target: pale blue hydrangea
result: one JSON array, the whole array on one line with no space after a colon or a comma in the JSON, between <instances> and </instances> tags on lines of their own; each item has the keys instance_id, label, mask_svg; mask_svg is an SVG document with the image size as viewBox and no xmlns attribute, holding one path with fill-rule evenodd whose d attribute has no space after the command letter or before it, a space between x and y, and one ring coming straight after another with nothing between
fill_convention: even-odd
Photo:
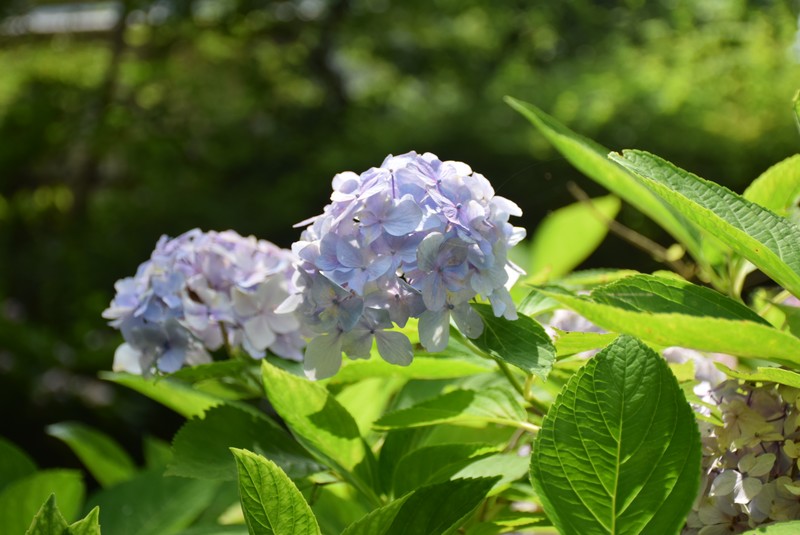
<instances>
[{"instance_id":1,"label":"pale blue hydrangea","mask_svg":"<svg viewBox=\"0 0 800 535\"><path fill-rule=\"evenodd\" d=\"M409 365L414 351L406 335L390 330L395 326L405 326L409 318L419 318L419 340L428 351L439 352L447 346L451 318L466 336L478 337L484 328L481 318L468 303L479 296L489 301L496 315L516 320L516 309L507 289L522 271L508 260L508 250L525 236L525 230L511 225L508 218L522 215L518 205L495 194L488 180L461 162L441 161L434 155L411 152L400 156L388 156L381 166L361 173L346 172L334 176L331 201L322 214L298 224L307 227L292 249L300 259L295 280L302 293L284 303L280 310L296 310L314 334L305 353L305 369L311 378L329 377L340 369L342 352L353 358L368 358L374 340L381 356L391 364Z\"/></svg>"},{"instance_id":2,"label":"pale blue hydrangea","mask_svg":"<svg viewBox=\"0 0 800 535\"><path fill-rule=\"evenodd\" d=\"M205 233L195 228L173 239L162 236L149 260L140 265L135 276L118 281L115 286L117 293L109 308L103 314L113 326L119 328L125 340L115 353L114 370L148 375L154 368L163 372L173 372L185 364L210 362L210 353L224 345L242 348L255 359L263 357L267 349L282 357L300 361L304 342L297 313L275 311L296 290L292 281L294 255L264 240L241 236L232 231Z\"/></svg>"}]
</instances>

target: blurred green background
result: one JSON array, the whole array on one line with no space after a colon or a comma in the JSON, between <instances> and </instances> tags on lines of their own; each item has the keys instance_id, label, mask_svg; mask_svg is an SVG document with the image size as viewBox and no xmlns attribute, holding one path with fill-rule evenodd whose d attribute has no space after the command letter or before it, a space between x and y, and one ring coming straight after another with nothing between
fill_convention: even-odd
<instances>
[{"instance_id":1,"label":"blurred green background","mask_svg":"<svg viewBox=\"0 0 800 535\"><path fill-rule=\"evenodd\" d=\"M703 0L530 2L503 0L135 0L81 3L15 0L0 4L0 399L3 435L23 446L44 466L77 464L65 446L43 433L48 423L77 418L113 434L137 455L143 433L169 438L181 420L137 395L96 379L98 370L110 369L114 349L122 340L99 316L112 297L114 280L133 274L163 232L172 236L191 228L232 229L289 246L299 233L290 225L322 211L335 172L378 166L387 154L416 150L467 162L490 179L499 193L521 204L528 233L548 211L573 201L565 185L571 180L594 195L602 192L577 174L525 121L502 102L504 94L534 103L582 133L613 149L641 147L738 191L768 166L796 152L799 138L789 104L800 83L796 1ZM653 269L652 260L612 237L586 265ZM623 210L621 221L663 242L666 238L633 210Z\"/></svg>"}]
</instances>

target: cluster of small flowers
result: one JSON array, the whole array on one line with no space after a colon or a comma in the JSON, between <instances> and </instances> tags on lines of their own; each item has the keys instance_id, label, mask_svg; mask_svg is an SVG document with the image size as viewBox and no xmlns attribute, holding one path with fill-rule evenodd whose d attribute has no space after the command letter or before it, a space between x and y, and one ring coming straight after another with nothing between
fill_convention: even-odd
<instances>
[{"instance_id":1,"label":"cluster of small flowers","mask_svg":"<svg viewBox=\"0 0 800 535\"><path fill-rule=\"evenodd\" d=\"M729 380L722 383L708 393L703 400L720 408L723 425L717 426L700 420L703 449L703 473L700 494L682 532L685 535L711 535L740 533L774 522L800 519L800 430L797 425L800 412L800 389L772 383L755 383Z\"/></svg>"},{"instance_id":2,"label":"cluster of small flowers","mask_svg":"<svg viewBox=\"0 0 800 535\"><path fill-rule=\"evenodd\" d=\"M148 374L155 368L163 372L174 372L184 364L196 364L211 361L209 353L225 344L231 347L241 347L254 358L263 358L266 349L282 357L298 360L302 357L303 340L298 319L293 312L276 312L277 307L295 290L291 283L293 254L268 242L251 237L243 237L232 231L204 233L197 228L172 239L162 235L149 260L140 265L135 276L120 280L114 285L117 293L109 308L102 313L111 325L120 329L126 342L117 349L114 359L114 370Z\"/></svg>"},{"instance_id":3,"label":"cluster of small flowers","mask_svg":"<svg viewBox=\"0 0 800 535\"><path fill-rule=\"evenodd\" d=\"M334 375L341 364L342 351L352 358L368 357L374 339L381 356L390 363L405 365L412 361L412 347L406 335L386 329L405 326L409 318L419 318L419 340L429 352L443 351L448 343L450 317L467 337L479 337L484 323L468 302L479 295L489 300L495 315L516 320L516 309L506 288L521 271L508 261L507 251L524 237L525 230L511 225L508 217L522 215L519 206L495 193L487 179L462 162L440 161L435 155L411 153L387 157L381 166L360 174L346 172L334 176L331 202L321 214L297 226L309 225L292 249L301 258L296 282L303 292L286 304L285 310L297 309L315 336L306 348L305 363L308 376L319 378Z\"/></svg>"}]
</instances>

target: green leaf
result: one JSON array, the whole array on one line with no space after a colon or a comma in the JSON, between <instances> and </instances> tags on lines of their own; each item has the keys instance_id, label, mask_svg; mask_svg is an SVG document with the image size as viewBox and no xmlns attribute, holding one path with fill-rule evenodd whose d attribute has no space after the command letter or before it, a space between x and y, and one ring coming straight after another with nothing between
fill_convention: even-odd
<instances>
[{"instance_id":1,"label":"green leaf","mask_svg":"<svg viewBox=\"0 0 800 535\"><path fill-rule=\"evenodd\" d=\"M170 377L176 380L191 384L195 389L224 399L235 400L253 398L261 395L262 389L260 382L260 364L252 360L228 360L185 367L171 374Z\"/></svg>"},{"instance_id":2,"label":"green leaf","mask_svg":"<svg viewBox=\"0 0 800 535\"><path fill-rule=\"evenodd\" d=\"M168 378L146 378L136 375L121 373L100 372L100 378L120 384L132 389L188 418L202 414L211 407L222 404L226 400L199 391Z\"/></svg>"},{"instance_id":3,"label":"green leaf","mask_svg":"<svg viewBox=\"0 0 800 535\"><path fill-rule=\"evenodd\" d=\"M574 332L556 330L555 344L557 357L564 357L587 351L604 347L611 343L618 335L615 333Z\"/></svg>"},{"instance_id":4,"label":"green leaf","mask_svg":"<svg viewBox=\"0 0 800 535\"><path fill-rule=\"evenodd\" d=\"M411 407L387 413L374 424L375 429L382 430L422 427L445 423L472 424L494 423L524 428L529 426L526 419L526 412L514 395L505 388L489 388L481 391L465 390L455 390L417 404Z\"/></svg>"},{"instance_id":5,"label":"green leaf","mask_svg":"<svg viewBox=\"0 0 800 535\"><path fill-rule=\"evenodd\" d=\"M730 377L752 382L772 382L796 388L800 388L800 374L792 371L774 367L757 367L755 372L746 372L732 369L719 362L714 362L716 367Z\"/></svg>"},{"instance_id":6,"label":"green leaf","mask_svg":"<svg viewBox=\"0 0 800 535\"><path fill-rule=\"evenodd\" d=\"M15 481L7 486L0 494L0 534L23 534L31 524L31 520L45 502L54 493L61 505L61 511L67 522L76 518L84 498L85 488L80 472L76 470L60 470L43 470L31 475Z\"/></svg>"},{"instance_id":7,"label":"green leaf","mask_svg":"<svg viewBox=\"0 0 800 535\"><path fill-rule=\"evenodd\" d=\"M698 231L678 213L660 200L623 168L608 160L608 150L592 141L578 135L552 117L531 104L505 97L507 103L534 124L565 158L580 171L652 219L668 232L686 248L698 262L704 263L705 256Z\"/></svg>"},{"instance_id":8,"label":"green leaf","mask_svg":"<svg viewBox=\"0 0 800 535\"><path fill-rule=\"evenodd\" d=\"M33 460L22 450L14 444L0 436L0 491L12 482L34 473L37 467Z\"/></svg>"},{"instance_id":9,"label":"green leaf","mask_svg":"<svg viewBox=\"0 0 800 535\"><path fill-rule=\"evenodd\" d=\"M185 423L173 439L173 458L167 469L167 474L202 479L213 479L234 480L237 476L236 464L230 453L229 447L245 448L270 458L274 461L293 478L301 478L322 469L289 434L266 416L250 412L231 406L224 405L210 408L203 418L194 418Z\"/></svg>"},{"instance_id":10,"label":"green leaf","mask_svg":"<svg viewBox=\"0 0 800 535\"><path fill-rule=\"evenodd\" d=\"M101 486L107 487L128 479L134 475L136 468L128 454L112 439L103 433L78 422L63 422L47 426L47 433L65 442L74 452Z\"/></svg>"},{"instance_id":11,"label":"green leaf","mask_svg":"<svg viewBox=\"0 0 800 535\"><path fill-rule=\"evenodd\" d=\"M378 435L371 434L373 424L385 411L389 403L406 381L402 378L373 377L375 378L366 378L351 384L344 385L336 395L336 399L354 418L358 426L360 434L373 444Z\"/></svg>"},{"instance_id":12,"label":"green leaf","mask_svg":"<svg viewBox=\"0 0 800 535\"><path fill-rule=\"evenodd\" d=\"M800 521L791 521L789 522L780 522L757 528L743 533L743 535L757 535L761 534L766 535L795 535L800 532Z\"/></svg>"},{"instance_id":13,"label":"green leaf","mask_svg":"<svg viewBox=\"0 0 800 535\"><path fill-rule=\"evenodd\" d=\"M85 518L76 522L70 526L68 531L69 535L101 535L99 520L99 507L94 507L87 515Z\"/></svg>"},{"instance_id":14,"label":"green leaf","mask_svg":"<svg viewBox=\"0 0 800 535\"><path fill-rule=\"evenodd\" d=\"M793 223L747 200L724 187L691 174L658 157L643 151L624 151L622 155L612 154L612 158L642 178L642 183L673 206L688 219L715 236L737 253L751 262L779 284L796 295L800 295L800 229Z\"/></svg>"},{"instance_id":15,"label":"green leaf","mask_svg":"<svg viewBox=\"0 0 800 535\"><path fill-rule=\"evenodd\" d=\"M150 436L143 437L143 453L146 469L159 469L163 471L172 460L173 455L170 444L160 439Z\"/></svg>"},{"instance_id":16,"label":"green leaf","mask_svg":"<svg viewBox=\"0 0 800 535\"><path fill-rule=\"evenodd\" d=\"M620 210L621 202L616 196L605 196L585 202L578 202L551 212L538 225L532 240L528 270L529 276L528 280L533 283L540 283L559 278L571 271L587 258L602 242L608 231L605 221L614 219Z\"/></svg>"},{"instance_id":17,"label":"green leaf","mask_svg":"<svg viewBox=\"0 0 800 535\"><path fill-rule=\"evenodd\" d=\"M460 526L466 517L480 504L495 482L497 478L479 478L475 479L458 479L422 487L372 512L346 529L341 535L443 535Z\"/></svg>"},{"instance_id":18,"label":"green leaf","mask_svg":"<svg viewBox=\"0 0 800 535\"><path fill-rule=\"evenodd\" d=\"M269 535L274 534L311 535L320 533L316 519L308 504L290 478L272 461L246 450L231 448L238 469L240 496L246 522L251 535Z\"/></svg>"},{"instance_id":19,"label":"green leaf","mask_svg":"<svg viewBox=\"0 0 800 535\"><path fill-rule=\"evenodd\" d=\"M323 386L301 377L295 376L264 361L262 367L264 387L269 400L276 411L286 423L294 436L319 460L336 471L374 501L379 502L372 489L378 488L377 469L375 458L361 435L354 419Z\"/></svg>"},{"instance_id":20,"label":"green leaf","mask_svg":"<svg viewBox=\"0 0 800 535\"><path fill-rule=\"evenodd\" d=\"M98 508L94 508L85 518L76 522L69 526L57 506L56 501L55 494L51 494L47 500L38 511L25 535L101 535L99 523L99 512Z\"/></svg>"},{"instance_id":21,"label":"green leaf","mask_svg":"<svg viewBox=\"0 0 800 535\"><path fill-rule=\"evenodd\" d=\"M41 507L34 517L32 523L24 535L65 535L69 526L56 505L55 494L51 494L47 500Z\"/></svg>"},{"instance_id":22,"label":"green leaf","mask_svg":"<svg viewBox=\"0 0 800 535\"><path fill-rule=\"evenodd\" d=\"M397 462L392 479L393 492L394 496L402 496L419 487L449 480L457 472L472 462L497 452L497 447L478 443L459 443L457 444L441 444L423 447L412 451L405 455Z\"/></svg>"},{"instance_id":23,"label":"green leaf","mask_svg":"<svg viewBox=\"0 0 800 535\"><path fill-rule=\"evenodd\" d=\"M555 348L550 338L540 324L528 316L520 314L517 320L513 321L508 320L503 317L495 317L491 306L483 304L473 304L474 309L481 315L484 322L484 329L482 335L472 341L476 346L493 357L515 366L526 373L533 374L545 381L555 359Z\"/></svg>"},{"instance_id":24,"label":"green leaf","mask_svg":"<svg viewBox=\"0 0 800 535\"><path fill-rule=\"evenodd\" d=\"M531 480L547 514L562 534L621 534L678 533L694 500L699 486L701 453L699 434L692 410L663 358L638 340L627 336L622 336L592 359L571 378L549 410L534 444L531 462Z\"/></svg>"},{"instance_id":25,"label":"green leaf","mask_svg":"<svg viewBox=\"0 0 800 535\"><path fill-rule=\"evenodd\" d=\"M745 305L709 288L692 284L681 279L639 274L596 288L591 294L593 301L627 310L654 313L672 313L702 317L709 316L734 320L742 320L766 325L770 324Z\"/></svg>"},{"instance_id":26,"label":"green leaf","mask_svg":"<svg viewBox=\"0 0 800 535\"><path fill-rule=\"evenodd\" d=\"M497 478L493 487L488 494L495 495L507 487L513 482L522 478L528 473L529 465L529 457L513 453L498 453L473 461L453 475L451 479L464 478L488 477Z\"/></svg>"},{"instance_id":27,"label":"green leaf","mask_svg":"<svg viewBox=\"0 0 800 535\"><path fill-rule=\"evenodd\" d=\"M213 499L217 484L213 482L162 476L160 472L148 471L139 473L136 477L109 488L102 490L89 499L89 507L98 507L102 513L102 525L106 533L117 535L171 535L177 533L191 524Z\"/></svg>"},{"instance_id":28,"label":"green leaf","mask_svg":"<svg viewBox=\"0 0 800 535\"><path fill-rule=\"evenodd\" d=\"M552 531L543 529L552 526L552 523L548 520L546 516L540 513L532 513L512 511L507 513L502 513L488 522L482 522L471 527L467 530L466 535L501 535L511 533L549 533Z\"/></svg>"},{"instance_id":29,"label":"green leaf","mask_svg":"<svg viewBox=\"0 0 800 535\"><path fill-rule=\"evenodd\" d=\"M800 339L772 327L759 318L745 319L749 314L742 305L721 296L711 296L711 290L675 280L641 275L636 275L628 283L620 284L625 280L595 289L590 296L578 296L557 287L541 288L541 292L557 300L607 330L629 334L663 346L680 346L698 350L724 353L741 356L769 359L777 363L797 366L800 362ZM697 303L697 309L684 303ZM638 294L634 299L630 293Z\"/></svg>"},{"instance_id":30,"label":"green leaf","mask_svg":"<svg viewBox=\"0 0 800 535\"><path fill-rule=\"evenodd\" d=\"M777 215L785 217L789 215L792 208L796 206L800 195L800 154L790 157L774 165L768 169L754 181L750 185L743 193L743 197L748 200L772 211Z\"/></svg>"},{"instance_id":31,"label":"green leaf","mask_svg":"<svg viewBox=\"0 0 800 535\"><path fill-rule=\"evenodd\" d=\"M376 377L398 377L410 379L422 379L426 380L456 378L469 376L492 371L493 367L490 363L481 361L470 361L461 359L424 356L415 356L410 365L406 366L399 366L388 363L380 358L372 358L368 360L346 360L339 372L331 378L326 380L326 384L336 384L356 382L362 379Z\"/></svg>"}]
</instances>

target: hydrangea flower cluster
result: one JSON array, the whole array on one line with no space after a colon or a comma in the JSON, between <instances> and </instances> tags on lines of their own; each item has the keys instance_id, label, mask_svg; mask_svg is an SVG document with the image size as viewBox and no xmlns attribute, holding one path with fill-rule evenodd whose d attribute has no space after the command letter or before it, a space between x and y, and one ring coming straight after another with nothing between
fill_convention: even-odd
<instances>
[{"instance_id":1,"label":"hydrangea flower cluster","mask_svg":"<svg viewBox=\"0 0 800 535\"><path fill-rule=\"evenodd\" d=\"M263 358L266 349L285 358L301 360L304 343L298 317L293 312L277 312L277 307L295 290L292 281L294 255L268 242L251 237L243 237L232 231L204 233L197 228L172 239L162 235L149 260L140 265L135 276L120 280L114 285L117 293L109 308L102 313L111 325L120 329L125 340L115 353L114 370L147 375L155 368L163 372L174 372L184 364L196 364L211 361L209 353L225 344L231 347L241 347L254 358Z\"/></svg>"},{"instance_id":2,"label":"hydrangea flower cluster","mask_svg":"<svg viewBox=\"0 0 800 535\"><path fill-rule=\"evenodd\" d=\"M495 193L487 179L462 162L440 161L435 155L411 153L387 157L381 166L362 173L345 172L334 176L331 202L321 214L298 225L309 225L292 248L299 258L297 283L303 292L285 305L284 310L296 308L315 335L305 352L306 373L314 379L334 375L341 364L342 351L352 358L368 358L374 339L381 356L390 363L405 365L411 362L413 351L408 337L389 328L406 325L409 318L419 318L419 335L422 345L430 352L444 351L448 343L450 318L469 337L480 336L484 323L468 302L479 295L490 301L495 315L516 320L516 310L507 288L521 271L508 261L507 251L524 237L525 230L511 225L508 217L522 215L519 206Z\"/></svg>"},{"instance_id":3,"label":"hydrangea flower cluster","mask_svg":"<svg viewBox=\"0 0 800 535\"><path fill-rule=\"evenodd\" d=\"M755 383L727 380L709 392L704 401L718 405L723 421L723 426L715 426L707 422L700 421L703 446L703 476L700 495L695 503L682 533L686 535L710 535L740 533L773 522L800 519L800 429L797 424L800 413L800 389L772 383Z\"/></svg>"}]
</instances>

